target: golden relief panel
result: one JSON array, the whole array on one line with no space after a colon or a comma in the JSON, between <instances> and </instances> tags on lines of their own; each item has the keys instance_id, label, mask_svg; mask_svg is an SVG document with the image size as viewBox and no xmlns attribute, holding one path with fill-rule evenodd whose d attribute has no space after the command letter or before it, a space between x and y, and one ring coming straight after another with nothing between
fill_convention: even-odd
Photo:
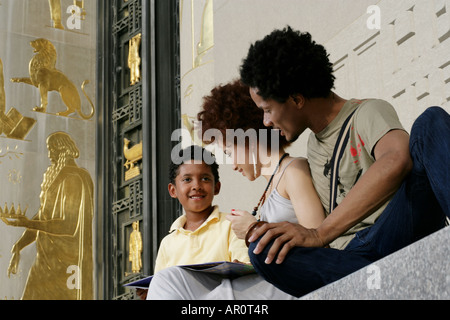
<instances>
[{"instance_id":1,"label":"golden relief panel","mask_svg":"<svg viewBox=\"0 0 450 320\"><path fill-rule=\"evenodd\" d=\"M9 160L13 160L14 158L19 159L24 155L22 154L24 153L16 151L18 150L18 146L17 145L13 148L10 148L9 145L7 145L5 150L2 148L0 148L0 159L3 158L8 158ZM2 163L1 159L0 161L0 165Z\"/></svg>"},{"instance_id":2,"label":"golden relief panel","mask_svg":"<svg viewBox=\"0 0 450 320\"><path fill-rule=\"evenodd\" d=\"M4 80L3 63L0 58L0 136L5 135L8 139L24 140L34 125L36 121L31 118L22 116L18 110L14 108L10 108L6 114L6 97L4 85ZM8 145L5 147L0 147L0 165L6 159L11 161L20 160L23 156L23 152L18 151L20 146L16 145L12 148ZM10 169L7 176L9 182L14 185L22 183L22 175L20 171L16 169Z\"/></svg>"},{"instance_id":3,"label":"golden relief panel","mask_svg":"<svg viewBox=\"0 0 450 320\"><path fill-rule=\"evenodd\" d=\"M81 89L88 101L91 107L91 112L88 114L84 114L81 109L81 99L76 87L64 73L56 69L57 52L54 46L49 40L40 38L30 42L35 54L32 58L29 64L29 77L17 78L12 78L11 81L17 83L23 83L37 87L39 90L41 98L41 105L34 108L33 110L39 112L47 113L48 99L48 93L51 91L57 91L66 107L66 110L57 112L56 115L66 117L76 112L83 119L88 120L92 118L95 111L95 107L92 101L86 93L84 86L90 82L86 80L81 84Z\"/></svg>"},{"instance_id":4,"label":"golden relief panel","mask_svg":"<svg viewBox=\"0 0 450 320\"><path fill-rule=\"evenodd\" d=\"M14 108L10 108L6 114L6 96L4 86L4 82L3 63L0 58L0 135L4 134L7 138L23 140L27 135L30 131L34 125L36 121L31 118L22 116L22 115L18 110Z\"/></svg>"},{"instance_id":5,"label":"golden relief panel","mask_svg":"<svg viewBox=\"0 0 450 320\"><path fill-rule=\"evenodd\" d=\"M197 50L193 65L193 68L199 67L203 62L203 58L209 50L213 48L214 44L213 16L213 0L206 0L202 15L201 23L201 27L200 40L198 43L196 48Z\"/></svg>"},{"instance_id":6,"label":"golden relief panel","mask_svg":"<svg viewBox=\"0 0 450 320\"><path fill-rule=\"evenodd\" d=\"M92 224L94 209L93 200L94 192L92 179L88 171L78 166L75 160L81 155L73 139L67 133L57 132L50 135L47 140L48 155L51 163L44 174L40 194L40 207L37 213L31 218L26 217L26 208L23 212L19 204L16 210L14 204L9 209L6 205L0 212L0 218L8 226L25 228L24 232L11 249L12 255L7 272L9 277L18 271L21 251L32 243L36 244L36 255L34 263L30 269L23 294L22 299L93 299L93 287Z\"/></svg>"},{"instance_id":7,"label":"golden relief panel","mask_svg":"<svg viewBox=\"0 0 450 320\"><path fill-rule=\"evenodd\" d=\"M62 15L61 4L61 0L49 0L50 11L53 27L59 29L64 30L64 27L62 23Z\"/></svg>"},{"instance_id":8,"label":"golden relief panel","mask_svg":"<svg viewBox=\"0 0 450 320\"><path fill-rule=\"evenodd\" d=\"M212 62L212 60L204 61L205 57L211 50L214 46L214 23L213 0L206 0L202 10L202 14L199 25L195 22L197 21L195 17L196 5L193 0L190 0L190 38L191 58L192 60L191 65L187 71L182 75L182 79L194 70L208 63ZM181 0L180 3L180 28L183 32L183 25L186 18L184 17L185 1ZM196 44L196 35L199 31L198 41ZM192 86L190 86L190 90L192 91Z\"/></svg>"},{"instance_id":9,"label":"golden relief panel","mask_svg":"<svg viewBox=\"0 0 450 320\"><path fill-rule=\"evenodd\" d=\"M181 92L183 93L182 108L183 113L192 114L196 113L203 96L202 90L206 87L209 80L213 79L213 66L214 30L214 0L208 0L198 1L190 0L180 0L180 32L181 38L180 42L181 58ZM194 124L191 118L186 115L181 116L183 120L182 124L189 131L191 142L186 142L202 145L201 141L194 134ZM201 83L197 79L202 79Z\"/></svg>"},{"instance_id":10,"label":"golden relief panel","mask_svg":"<svg viewBox=\"0 0 450 320\"><path fill-rule=\"evenodd\" d=\"M130 85L132 86L139 82L141 77L141 74L140 70L141 60L139 53L142 35L141 33L132 38L129 42L128 66L130 69Z\"/></svg>"},{"instance_id":11,"label":"golden relief panel","mask_svg":"<svg viewBox=\"0 0 450 320\"><path fill-rule=\"evenodd\" d=\"M142 267L142 252L143 248L142 235L139 229L139 221L132 222L132 228L133 230L130 235L129 240L129 261L131 262L131 266L132 274L139 273Z\"/></svg>"},{"instance_id":12,"label":"golden relief panel","mask_svg":"<svg viewBox=\"0 0 450 320\"><path fill-rule=\"evenodd\" d=\"M67 26L69 30L81 29L81 21L85 20L87 13L85 7L84 0L74 0L72 5L68 6L65 13L70 14L69 18L67 20ZM62 11L62 7L61 0L48 0L49 5L50 9L50 15L52 23L52 27L56 29L65 30L63 23Z\"/></svg>"},{"instance_id":13,"label":"golden relief panel","mask_svg":"<svg viewBox=\"0 0 450 320\"><path fill-rule=\"evenodd\" d=\"M0 48L0 57L8 57L8 61L0 59L0 175L6 183L1 187L0 198L0 233L8 235L0 245L0 296L10 299L94 299L93 250L94 184L88 169L93 169L95 141L95 121L77 121L93 119L96 107L84 89L90 80L80 81L81 85L76 84L84 73L90 74L85 79L92 77L96 58L92 43L84 34L62 32L81 28L80 22L87 18L84 1L73 0L40 0L32 3L9 0L1 2L0 13L5 18L8 11L8 19L1 19L0 24L7 34L5 45ZM14 70L22 70L23 62L28 62L28 76L17 78ZM49 4L52 29L38 24L49 17L45 4ZM35 93L26 86L18 86L17 83L27 84L38 89ZM64 57L60 60L55 44L63 51ZM95 3L88 2L89 10L95 9ZM83 168L77 163L82 153L82 157ZM86 66L85 70L73 68L80 65ZM56 115L49 122L46 115ZM32 54L29 60L20 58ZM40 104L33 109L33 101ZM36 112L26 116L27 110ZM96 24L94 20L87 25ZM80 96L83 92L85 100ZM45 167L49 159L50 165Z\"/></svg>"},{"instance_id":14,"label":"golden relief panel","mask_svg":"<svg viewBox=\"0 0 450 320\"><path fill-rule=\"evenodd\" d=\"M130 148L130 140L124 137L124 142L123 153L126 160L124 166L127 170L125 173L125 181L127 181L139 175L140 175L140 171L139 166L136 165L138 161L142 160L143 148L142 141L135 145Z\"/></svg>"}]
</instances>

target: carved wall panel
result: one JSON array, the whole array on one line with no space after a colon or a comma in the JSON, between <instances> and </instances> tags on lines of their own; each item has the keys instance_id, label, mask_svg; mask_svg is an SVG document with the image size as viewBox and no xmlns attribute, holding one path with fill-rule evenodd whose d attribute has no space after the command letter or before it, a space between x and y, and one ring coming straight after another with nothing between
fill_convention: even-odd
<instances>
[{"instance_id":1,"label":"carved wall panel","mask_svg":"<svg viewBox=\"0 0 450 320\"><path fill-rule=\"evenodd\" d=\"M182 98L181 103L181 111L184 118L184 128L186 129L182 138L183 146L191 145L192 143L201 144L201 143L195 134L189 136L188 132L193 125L204 95L208 93L214 85L214 0L203 0L199 1L191 0L184 0L180 2L180 47L181 89Z\"/></svg>"},{"instance_id":2,"label":"carved wall panel","mask_svg":"<svg viewBox=\"0 0 450 320\"><path fill-rule=\"evenodd\" d=\"M142 167L142 145L143 141L142 124L142 84L140 75L141 59L140 41L142 33L142 2L138 0L114 1L112 18L113 42L113 63L114 67L112 77L113 96L112 115L112 152L109 156L112 161L112 201L113 201L111 238L113 247L111 265L112 269L113 289L113 297L117 298L121 295L126 295L123 284L133 278L139 277L141 269L135 271L129 258L131 254L129 248L130 235L133 231L133 225L143 225L142 171L147 169ZM144 230L136 230L141 233ZM141 147L139 152L139 142Z\"/></svg>"},{"instance_id":3,"label":"carved wall panel","mask_svg":"<svg viewBox=\"0 0 450 320\"><path fill-rule=\"evenodd\" d=\"M178 213L176 204L168 201L166 178L171 147L170 133L180 126L179 110L178 1L115 0L107 3L100 2L98 25L101 30L101 50L108 52L99 69L99 77L104 80L99 96L105 107L101 116L102 125L99 130L102 141L98 154L102 156L99 162L99 183L104 197L98 204L101 214L98 224L98 249L102 258L98 257L99 265L98 291L100 298L113 299L135 299L135 291L122 287L126 283L152 274L154 262L161 238L166 235L171 223Z\"/></svg>"},{"instance_id":4,"label":"carved wall panel","mask_svg":"<svg viewBox=\"0 0 450 320\"><path fill-rule=\"evenodd\" d=\"M0 232L2 239L0 246L0 299L94 299L94 261L93 232L95 221L95 190L93 178L95 174L95 136L97 107L94 100L96 87L95 78L96 54L96 7L95 2L65 0L4 1L0 5L0 112L0 177L3 182L0 187L0 219Z\"/></svg>"},{"instance_id":5,"label":"carved wall panel","mask_svg":"<svg viewBox=\"0 0 450 320\"><path fill-rule=\"evenodd\" d=\"M326 45L333 61L337 79L336 84L337 92L345 97L356 97L361 98L378 97L390 101L396 109L405 128L409 131L416 117L429 106L438 105L450 110L448 95L449 80L450 50L449 34L450 29L448 12L450 8L450 1L420 1L406 0L394 4L388 1L381 1L377 4L379 11L381 24L376 28L369 28L367 22L371 17L371 13L364 15L332 39Z\"/></svg>"}]
</instances>

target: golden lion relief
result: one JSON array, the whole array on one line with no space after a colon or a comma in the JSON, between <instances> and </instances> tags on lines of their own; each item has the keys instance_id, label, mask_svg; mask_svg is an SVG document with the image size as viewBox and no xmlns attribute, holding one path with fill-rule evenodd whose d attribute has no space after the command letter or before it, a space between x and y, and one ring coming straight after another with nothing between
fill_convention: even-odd
<instances>
[{"instance_id":1,"label":"golden lion relief","mask_svg":"<svg viewBox=\"0 0 450 320\"><path fill-rule=\"evenodd\" d=\"M48 101L48 91L58 91L67 109L62 112L58 112L57 115L66 116L76 112L84 119L90 119L94 115L95 107L91 100L84 90L84 86L90 81L86 80L81 84L81 88L92 108L90 115L83 114L81 110L81 100L77 89L73 83L60 71L56 69L57 51L50 41L41 38L30 42L30 44L34 49L35 54L29 64L29 78L12 78L11 82L24 83L35 86L39 89L41 97L41 103L40 107L36 107L32 110L40 112L46 112Z\"/></svg>"}]
</instances>

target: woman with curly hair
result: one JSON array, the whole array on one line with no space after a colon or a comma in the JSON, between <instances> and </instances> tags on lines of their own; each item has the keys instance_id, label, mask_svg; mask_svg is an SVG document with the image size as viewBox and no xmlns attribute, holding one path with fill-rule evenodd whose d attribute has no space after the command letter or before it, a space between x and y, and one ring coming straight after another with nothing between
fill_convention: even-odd
<instances>
[{"instance_id":1,"label":"woman with curly hair","mask_svg":"<svg viewBox=\"0 0 450 320\"><path fill-rule=\"evenodd\" d=\"M233 229L239 238L244 238L251 225L256 222L256 216L260 210L260 220L268 222L280 222L287 221L301 224L308 228L318 227L324 218L324 211L311 180L308 163L305 158L294 158L284 151L289 144L284 137L279 135L279 131L263 126L263 111L256 107L249 94L249 87L243 84L238 79L233 82L215 87L208 96L204 97L202 108L197 117L201 123L203 142L208 143L217 143L224 153L232 159L234 170L241 173L251 181L263 176L267 181L267 186L259 202L253 210L253 215L246 211L234 210L228 217L232 223ZM215 136L208 138L207 132L212 129L220 132L218 140Z\"/></svg>"}]
</instances>

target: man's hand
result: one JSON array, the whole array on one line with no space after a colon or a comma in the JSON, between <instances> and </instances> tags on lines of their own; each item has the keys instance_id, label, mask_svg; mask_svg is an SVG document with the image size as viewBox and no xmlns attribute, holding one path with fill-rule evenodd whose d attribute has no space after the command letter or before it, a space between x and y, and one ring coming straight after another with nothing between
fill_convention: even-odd
<instances>
[{"instance_id":1,"label":"man's hand","mask_svg":"<svg viewBox=\"0 0 450 320\"><path fill-rule=\"evenodd\" d=\"M249 240L249 242L253 242L263 235L264 235L259 242L253 252L257 254L261 253L266 246L271 240L275 239L271 248L268 253L265 263L270 264L277 255L276 263L281 264L284 260L289 250L296 246L309 247L324 247L324 242L320 239L316 229L308 229L298 224L294 224L289 222L282 222L280 223L267 223L255 231Z\"/></svg>"}]
</instances>

